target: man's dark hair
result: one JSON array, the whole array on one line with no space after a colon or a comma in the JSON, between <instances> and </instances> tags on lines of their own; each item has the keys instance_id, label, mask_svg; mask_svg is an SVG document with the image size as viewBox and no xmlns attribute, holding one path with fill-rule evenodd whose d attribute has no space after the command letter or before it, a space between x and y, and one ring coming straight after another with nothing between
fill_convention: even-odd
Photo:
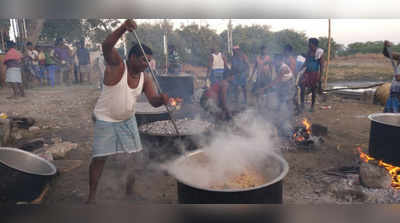
<instances>
[{"instance_id":1,"label":"man's dark hair","mask_svg":"<svg viewBox=\"0 0 400 223\"><path fill-rule=\"evenodd\" d=\"M309 41L309 43L314 45L317 46L318 46L319 42L318 39L314 38L310 38Z\"/></svg>"},{"instance_id":2,"label":"man's dark hair","mask_svg":"<svg viewBox=\"0 0 400 223\"><path fill-rule=\"evenodd\" d=\"M27 44L25 45L29 46L33 46L32 42L27 42Z\"/></svg>"},{"instance_id":3,"label":"man's dark hair","mask_svg":"<svg viewBox=\"0 0 400 223\"><path fill-rule=\"evenodd\" d=\"M55 44L56 46L61 44L63 42L63 38L59 37L57 38L56 39Z\"/></svg>"},{"instance_id":4,"label":"man's dark hair","mask_svg":"<svg viewBox=\"0 0 400 223\"><path fill-rule=\"evenodd\" d=\"M284 51L287 52L291 53L293 51L293 47L289 44L286 44L284 47Z\"/></svg>"},{"instance_id":5,"label":"man's dark hair","mask_svg":"<svg viewBox=\"0 0 400 223\"><path fill-rule=\"evenodd\" d=\"M223 74L223 79L226 79L234 75L235 74L234 70L230 69L225 69L224 73Z\"/></svg>"},{"instance_id":6,"label":"man's dark hair","mask_svg":"<svg viewBox=\"0 0 400 223\"><path fill-rule=\"evenodd\" d=\"M7 41L6 44L7 48L14 48L16 46L15 42L11 41Z\"/></svg>"},{"instance_id":7,"label":"man's dark hair","mask_svg":"<svg viewBox=\"0 0 400 223\"><path fill-rule=\"evenodd\" d=\"M260 48L261 51L265 50L266 48L265 44L264 46L263 44Z\"/></svg>"},{"instance_id":8,"label":"man's dark hair","mask_svg":"<svg viewBox=\"0 0 400 223\"><path fill-rule=\"evenodd\" d=\"M141 49L139 44L134 44L130 50L128 56L128 58L131 58L132 55L135 55L137 57L143 56L143 53ZM147 55L151 55L153 54L151 49L147 46L144 44L142 44L142 46L144 50L144 51Z\"/></svg>"}]
</instances>

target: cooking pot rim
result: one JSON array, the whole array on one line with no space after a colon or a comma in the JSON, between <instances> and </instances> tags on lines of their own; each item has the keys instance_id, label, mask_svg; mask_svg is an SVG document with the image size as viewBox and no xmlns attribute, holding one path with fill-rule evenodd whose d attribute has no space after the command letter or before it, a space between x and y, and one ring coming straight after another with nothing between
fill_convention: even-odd
<instances>
[{"instance_id":1,"label":"cooking pot rim","mask_svg":"<svg viewBox=\"0 0 400 223\"><path fill-rule=\"evenodd\" d=\"M197 189L202 190L214 192L243 192L257 190L274 184L282 180L287 175L289 170L289 166L286 160L274 152L271 152L267 155L270 155L277 159L281 163L282 171L279 176L275 178L275 179L264 184L258 186L245 189L223 189L225 190L218 189L206 188L200 187L191 183L188 183L187 181L180 179L173 174L171 172L171 174L177 181L181 183ZM203 151L204 150L200 149L193 152L187 154L177 159L175 162L179 162L185 159L190 156L203 152Z\"/></svg>"},{"instance_id":2,"label":"cooking pot rim","mask_svg":"<svg viewBox=\"0 0 400 223\"><path fill-rule=\"evenodd\" d=\"M45 163L50 167L51 170L52 171L46 174L41 173L37 173L27 170L23 170L15 166L8 163L7 160L2 160L0 156L0 163L1 163L9 167L25 173L42 176L51 176L56 174L57 170L57 169L54 164L43 158L39 156L29 152L19 149L8 147L0 147L0 150L6 150L24 154L28 156L32 157L41 161Z\"/></svg>"},{"instance_id":3,"label":"cooking pot rim","mask_svg":"<svg viewBox=\"0 0 400 223\"><path fill-rule=\"evenodd\" d=\"M375 119L376 117L383 116L399 116L400 118L400 113L373 113L368 116L369 120L385 125L393 126L396 127L400 127L400 125L395 125L397 124L383 122Z\"/></svg>"}]
</instances>

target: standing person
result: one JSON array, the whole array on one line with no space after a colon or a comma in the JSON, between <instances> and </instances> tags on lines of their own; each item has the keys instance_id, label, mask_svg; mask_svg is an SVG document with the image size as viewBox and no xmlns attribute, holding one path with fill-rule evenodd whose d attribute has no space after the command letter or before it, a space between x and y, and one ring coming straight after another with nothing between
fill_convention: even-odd
<instances>
[{"instance_id":1,"label":"standing person","mask_svg":"<svg viewBox=\"0 0 400 223\"><path fill-rule=\"evenodd\" d=\"M43 86L44 82L49 78L47 78L46 65L46 56L44 51L42 47L38 46L36 46L36 47L38 54L38 61L39 71L39 75L41 78L41 83Z\"/></svg>"},{"instance_id":2,"label":"standing person","mask_svg":"<svg viewBox=\"0 0 400 223\"><path fill-rule=\"evenodd\" d=\"M400 111L400 53L394 53L389 52L388 48L392 45L389 41L385 40L384 43L383 55L386 57L391 58L389 57L392 56L392 59L398 63L396 64L395 65L395 71L393 79L391 84L390 91L390 95L386 103L384 110L384 112L389 113L399 113Z\"/></svg>"},{"instance_id":3,"label":"standing person","mask_svg":"<svg viewBox=\"0 0 400 223\"><path fill-rule=\"evenodd\" d=\"M27 69L32 75L34 77L37 79L38 79L39 83L42 84L42 78L40 74L39 64L38 61L38 57L39 53L33 48L33 44L31 42L27 42L26 47L27 48L26 53L27 63L28 69Z\"/></svg>"},{"instance_id":4,"label":"standing person","mask_svg":"<svg viewBox=\"0 0 400 223\"><path fill-rule=\"evenodd\" d=\"M181 58L174 45L170 45L169 49L168 58L168 73L173 74L178 74L182 72L182 62Z\"/></svg>"},{"instance_id":5,"label":"standing person","mask_svg":"<svg viewBox=\"0 0 400 223\"><path fill-rule=\"evenodd\" d=\"M309 38L309 48L308 52L306 56L306 61L303 66L306 68L301 81L301 109L304 110L304 104L305 98L306 88L310 88L312 95L312 101L311 106L309 111L312 112L314 111L314 106L317 92L321 76L323 72L324 68L324 58L323 56L324 52L322 48L318 48L319 41L315 38Z\"/></svg>"},{"instance_id":6,"label":"standing person","mask_svg":"<svg viewBox=\"0 0 400 223\"><path fill-rule=\"evenodd\" d=\"M72 56L73 60L73 67L74 79L74 83L77 84L80 82L79 79L78 75L79 73L79 65L78 67L79 62L77 56L77 52L79 48L79 44L81 43L76 42L74 43L75 47L76 48L73 48Z\"/></svg>"},{"instance_id":7,"label":"standing person","mask_svg":"<svg viewBox=\"0 0 400 223\"><path fill-rule=\"evenodd\" d=\"M232 115L227 105L227 93L229 86L234 79L234 72L229 69L226 69L223 74L223 79L218 81L211 85L209 89L204 92L200 100L200 104L202 108L206 111L213 117L215 122L227 121L232 119Z\"/></svg>"},{"instance_id":8,"label":"standing person","mask_svg":"<svg viewBox=\"0 0 400 223\"><path fill-rule=\"evenodd\" d=\"M266 47L262 45L260 49L261 53L261 54L256 57L256 62L254 66L253 71L251 76L254 76L256 73L256 81L253 87L252 92L254 94L256 94L259 88L262 88L266 86L271 83L272 77L272 62L271 57L267 54L268 52ZM259 100L257 100L258 105L259 104Z\"/></svg>"},{"instance_id":9,"label":"standing person","mask_svg":"<svg viewBox=\"0 0 400 223\"><path fill-rule=\"evenodd\" d=\"M17 98L19 94L19 96L23 97L25 96L21 70L21 60L23 56L22 55L19 51L15 49L16 45L15 43L11 41L7 41L7 46L8 50L4 58L3 62L6 66L6 80L4 81L10 85L13 90L13 96L7 98L10 99Z\"/></svg>"},{"instance_id":10,"label":"standing person","mask_svg":"<svg viewBox=\"0 0 400 223\"><path fill-rule=\"evenodd\" d=\"M107 157L119 153L127 153L129 154L139 152L143 149L139 136L135 114L136 100L143 91L150 104L155 107L168 104L169 97L165 94L157 94L153 86L153 82L150 76L143 73L147 67L145 57L151 59L152 52L150 48L144 45L143 46L146 55L143 55L140 47L137 43L130 49L128 57L126 61L123 60L116 50L115 45L127 31L131 32L138 27L135 22L128 19L124 23L105 39L102 45L102 49L106 63L106 68L104 76L104 88L98 100L94 110L94 114L96 119L94 130L94 139L92 151L92 158L89 169L89 186L90 188L87 203L91 203L95 201L96 192L99 179L102 173ZM126 180L126 193L130 195L134 179L133 174L128 172ZM135 156L129 155L130 159Z\"/></svg>"},{"instance_id":11,"label":"standing person","mask_svg":"<svg viewBox=\"0 0 400 223\"><path fill-rule=\"evenodd\" d=\"M105 63L103 55L101 54L100 56L96 58L94 66L94 70L99 74L99 84L98 88L103 89L104 72L105 70Z\"/></svg>"},{"instance_id":12,"label":"standing person","mask_svg":"<svg viewBox=\"0 0 400 223\"><path fill-rule=\"evenodd\" d=\"M83 83L86 79L90 84L90 70L91 66L90 59L90 55L89 51L85 46L84 40L81 40L79 47L77 51L78 64L79 68L80 79L80 83Z\"/></svg>"},{"instance_id":13,"label":"standing person","mask_svg":"<svg viewBox=\"0 0 400 223\"><path fill-rule=\"evenodd\" d=\"M57 38L55 44L56 46L54 50L54 54L55 58L57 58L59 69L59 73L56 73L56 81L58 84L62 82L62 83L66 85L70 85L71 83L71 76L73 63L72 58L72 54L70 48L66 45L65 44L62 38Z\"/></svg>"},{"instance_id":14,"label":"standing person","mask_svg":"<svg viewBox=\"0 0 400 223\"><path fill-rule=\"evenodd\" d=\"M294 56L293 55L293 48L290 44L286 44L284 48L283 55L285 64L287 64L290 68L293 73L296 69L296 60Z\"/></svg>"},{"instance_id":15,"label":"standing person","mask_svg":"<svg viewBox=\"0 0 400 223\"><path fill-rule=\"evenodd\" d=\"M286 64L284 56L280 54L278 54L274 56L274 61L273 63L275 67L276 75L277 75L273 81L264 87L259 89L258 92L260 94L264 93L265 90L271 88L275 88L275 91L276 89L280 104L284 104L289 105L292 101L294 94L294 75L290 67Z\"/></svg>"},{"instance_id":16,"label":"standing person","mask_svg":"<svg viewBox=\"0 0 400 223\"><path fill-rule=\"evenodd\" d=\"M295 87L296 91L295 92L295 99L296 113L299 114L301 113L300 109L301 99L300 97L301 93L301 85L300 81L306 68L304 67L303 66L306 60L306 56L303 52L302 54L297 55L296 60L296 67L294 71Z\"/></svg>"},{"instance_id":17,"label":"standing person","mask_svg":"<svg viewBox=\"0 0 400 223\"><path fill-rule=\"evenodd\" d=\"M247 91L246 87L249 70L250 66L248 58L240 49L241 48L237 45L233 47L233 56L231 59L231 65L232 65L231 69L236 72L235 77L234 85L233 87L234 101L239 104L239 90L242 90L243 95L244 99L244 104L247 104Z\"/></svg>"},{"instance_id":18,"label":"standing person","mask_svg":"<svg viewBox=\"0 0 400 223\"><path fill-rule=\"evenodd\" d=\"M54 88L56 84L56 75L57 75L59 68L57 65L58 60L57 59L54 55L54 50L52 47L45 49L45 62L47 75L48 85L53 87ZM57 80L60 81L60 79ZM58 85L59 83L59 82L57 83Z\"/></svg>"},{"instance_id":19,"label":"standing person","mask_svg":"<svg viewBox=\"0 0 400 223\"><path fill-rule=\"evenodd\" d=\"M218 52L213 48L209 57L208 62L207 79L211 81L211 85L217 82L217 81L221 81L223 78L224 69L228 68L227 67L227 63L226 58L219 50Z\"/></svg>"}]
</instances>

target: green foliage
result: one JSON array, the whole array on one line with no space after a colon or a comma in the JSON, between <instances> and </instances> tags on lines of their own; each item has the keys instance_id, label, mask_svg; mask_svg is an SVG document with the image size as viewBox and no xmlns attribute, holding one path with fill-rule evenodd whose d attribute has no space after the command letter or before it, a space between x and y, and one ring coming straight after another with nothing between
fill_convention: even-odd
<instances>
[{"instance_id":1,"label":"green foliage","mask_svg":"<svg viewBox=\"0 0 400 223\"><path fill-rule=\"evenodd\" d=\"M164 65L165 57L163 54L163 36L166 31L168 34L168 45L174 45L185 63L200 66L206 66L208 62L208 57L211 48L217 48L227 53L227 30L218 35L216 31L207 26L200 26L197 24L183 25L178 29L173 30L173 25L169 20L165 20L157 24L143 23L138 26L137 33L141 41L153 50L153 56L156 60L159 67ZM232 30L233 42L234 45L240 45L241 49L248 55L251 62L254 62L256 55L260 53L260 46L266 46L270 54L281 53L286 44L292 45L295 54L304 53L308 50L308 38L304 33L291 30L284 30L277 32L272 32L269 26L265 25L259 25L243 26L239 25ZM78 40L84 37L91 40L96 49L100 49L100 44L106 37L110 33L122 23L118 20L114 19L58 19L54 20L46 20L42 34L42 39L49 40L53 40L57 37L63 37L68 40ZM339 53L346 52L342 45L338 44L332 39L331 57L335 57ZM136 41L133 34L127 34L128 51ZM327 51L327 37L320 37L320 47ZM123 54L123 49L121 45L117 45L121 54Z\"/></svg>"},{"instance_id":2,"label":"green foliage","mask_svg":"<svg viewBox=\"0 0 400 223\"><path fill-rule=\"evenodd\" d=\"M346 49L340 52L339 55L343 56L352 55L359 53L364 54L371 53L375 53L379 54L382 53L383 49L383 41L375 41L373 42L369 41L364 43L360 42L357 42L349 44ZM393 46L393 51L395 51L399 52L400 50L400 44L398 44Z\"/></svg>"},{"instance_id":3,"label":"green foliage","mask_svg":"<svg viewBox=\"0 0 400 223\"><path fill-rule=\"evenodd\" d=\"M41 40L54 41L56 38L61 37L68 41L72 41L79 40L84 36L86 35L86 29L82 28L81 20L79 19L47 19L44 24L42 32L40 38Z\"/></svg>"}]
</instances>

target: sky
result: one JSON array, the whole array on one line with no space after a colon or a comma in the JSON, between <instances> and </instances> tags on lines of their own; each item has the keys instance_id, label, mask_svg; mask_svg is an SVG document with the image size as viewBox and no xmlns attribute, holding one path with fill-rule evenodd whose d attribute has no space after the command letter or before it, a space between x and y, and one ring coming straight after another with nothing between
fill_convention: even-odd
<instances>
[{"instance_id":1,"label":"sky","mask_svg":"<svg viewBox=\"0 0 400 223\"><path fill-rule=\"evenodd\" d=\"M387 39L395 43L400 43L400 19L331 19L331 33L332 37L337 43L346 45L353 42L379 41ZM233 26L238 25L254 25L252 24L268 25L271 27L271 31L277 31L285 29L291 29L297 31L304 32L309 37L313 37L328 36L328 19L232 19ZM170 21L174 23L176 29L182 24L190 24L194 22L197 24L204 25L208 24L219 33L227 29L228 19L171 19ZM139 23L144 21L157 22L161 20L145 20L143 19L138 21Z\"/></svg>"},{"instance_id":2,"label":"sky","mask_svg":"<svg viewBox=\"0 0 400 223\"><path fill-rule=\"evenodd\" d=\"M337 43L346 45L350 43L371 41L388 40L395 43L400 43L400 19L331 19L331 33L332 37ZM315 37L328 36L328 19L232 19L232 25L251 25L255 24L264 25L268 25L271 27L271 31L277 31L285 29L291 29L296 31L303 32L309 37ZM174 23L175 28L179 28L182 23L186 25L194 23L202 25L208 25L219 33L223 32L227 27L229 19L171 19L170 21ZM160 22L162 19L140 19L136 21L140 24L143 22ZM12 35L13 30L10 30Z\"/></svg>"}]
</instances>

